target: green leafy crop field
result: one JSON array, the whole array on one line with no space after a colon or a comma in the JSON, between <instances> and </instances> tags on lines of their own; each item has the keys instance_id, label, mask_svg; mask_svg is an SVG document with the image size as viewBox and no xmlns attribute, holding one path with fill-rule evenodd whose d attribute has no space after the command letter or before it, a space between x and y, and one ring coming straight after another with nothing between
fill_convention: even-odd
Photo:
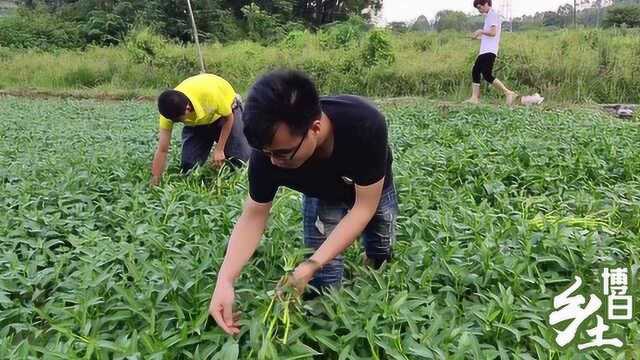
<instances>
[{"instance_id":1,"label":"green leafy crop field","mask_svg":"<svg viewBox=\"0 0 640 360\"><path fill-rule=\"evenodd\" d=\"M263 242L236 285L238 306L242 313L243 333L234 339L223 334L207 314L209 300L232 227L247 194L246 171L200 169L188 177L178 176L179 138L175 133L168 178L157 189L148 188L149 167L156 140L156 117L152 103L49 100L29 100L8 97L0 98L0 295L0 358L7 359L602 359L636 359L640 351L640 295L637 281L640 258L640 131L638 123L618 121L599 113L575 110L539 110L480 107L451 107L426 104L382 106L389 122L400 211L394 261L377 271L363 267L360 246L347 250L347 276L341 289L296 307L272 300L274 285L300 253L302 235L299 194L285 190L279 192ZM601 291L601 267L625 267L631 270L629 289L635 300L633 321L608 321L607 337L619 336L625 347L579 351L575 346L559 349L547 317L554 310L553 299L581 276L583 296ZM582 344L592 340L583 329L577 336ZM595 327L595 317L584 324Z\"/></svg>"}]
</instances>

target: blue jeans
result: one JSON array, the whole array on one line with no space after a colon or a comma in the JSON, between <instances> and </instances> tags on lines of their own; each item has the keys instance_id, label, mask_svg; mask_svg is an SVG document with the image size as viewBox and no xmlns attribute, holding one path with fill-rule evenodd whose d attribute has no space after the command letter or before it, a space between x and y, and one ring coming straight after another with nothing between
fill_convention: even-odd
<instances>
[{"instance_id":1,"label":"blue jeans","mask_svg":"<svg viewBox=\"0 0 640 360\"><path fill-rule=\"evenodd\" d=\"M362 233L364 247L367 258L373 261L374 267L379 267L382 263L391 259L392 255L392 246L395 241L395 227L398 210L397 199L393 183L383 190L376 213ZM322 245L332 231L347 213L350 207L343 203L329 203L316 198L303 196L304 232L304 242L307 247L316 250ZM343 256L339 255L324 266L316 273L310 284L319 289L326 287L340 284L344 270Z\"/></svg>"}]
</instances>

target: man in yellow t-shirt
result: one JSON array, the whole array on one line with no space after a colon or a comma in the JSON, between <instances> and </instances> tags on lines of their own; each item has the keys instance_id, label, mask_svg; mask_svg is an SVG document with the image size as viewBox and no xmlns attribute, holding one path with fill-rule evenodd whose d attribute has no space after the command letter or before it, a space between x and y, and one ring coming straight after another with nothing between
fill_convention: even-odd
<instances>
[{"instance_id":1,"label":"man in yellow t-shirt","mask_svg":"<svg viewBox=\"0 0 640 360\"><path fill-rule=\"evenodd\" d=\"M153 159L151 185L157 185L166 167L167 160L172 130L175 123L183 123L181 169L185 173L198 165L205 163L210 153L212 154L211 164L219 167L227 159L234 165L238 165L249 160L251 149L243 133L242 114L242 105L239 97L231 85L221 77L210 74L200 74L186 79L174 89L165 91L158 97L158 109L160 113L159 124L159 143ZM212 147L215 141L217 146Z\"/></svg>"}]
</instances>

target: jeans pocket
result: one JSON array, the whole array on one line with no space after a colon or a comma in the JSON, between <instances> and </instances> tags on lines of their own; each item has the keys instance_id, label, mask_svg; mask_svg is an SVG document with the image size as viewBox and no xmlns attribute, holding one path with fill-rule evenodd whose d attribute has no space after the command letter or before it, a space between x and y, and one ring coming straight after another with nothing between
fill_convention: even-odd
<instances>
[{"instance_id":1,"label":"jeans pocket","mask_svg":"<svg viewBox=\"0 0 640 360\"><path fill-rule=\"evenodd\" d=\"M328 236L331 232L344 217L346 215L348 208L343 204L339 204L328 203L320 201L318 205L318 216L315 223L316 227L321 234Z\"/></svg>"}]
</instances>

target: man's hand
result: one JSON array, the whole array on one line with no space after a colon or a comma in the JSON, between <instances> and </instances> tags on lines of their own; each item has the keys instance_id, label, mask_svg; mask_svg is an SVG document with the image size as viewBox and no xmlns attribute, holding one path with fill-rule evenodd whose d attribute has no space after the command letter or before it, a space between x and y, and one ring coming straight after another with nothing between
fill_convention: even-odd
<instances>
[{"instance_id":1,"label":"man's hand","mask_svg":"<svg viewBox=\"0 0 640 360\"><path fill-rule=\"evenodd\" d=\"M217 283L212 296L209 308L209 312L221 329L230 335L236 335L240 333L238 321L240 313L233 313L233 306L235 295L233 284L228 282L221 281Z\"/></svg>"},{"instance_id":2,"label":"man's hand","mask_svg":"<svg viewBox=\"0 0 640 360\"><path fill-rule=\"evenodd\" d=\"M166 168L169 149L171 137L171 130L165 129L160 129L158 146L155 152L154 157L152 162L151 171L152 176L150 180L150 186L156 186L160 183L160 179L162 175Z\"/></svg>"},{"instance_id":3,"label":"man's hand","mask_svg":"<svg viewBox=\"0 0 640 360\"><path fill-rule=\"evenodd\" d=\"M234 227L231 234L224 261L218 273L218 279L209 306L209 312L221 329L230 335L239 334L240 330L238 322L239 314L233 314L233 307L235 295L234 290L234 282L240 275L243 268L247 263L258 246L266 225L272 203L261 204L254 201L249 196L246 201L241 215Z\"/></svg>"},{"instance_id":4,"label":"man's hand","mask_svg":"<svg viewBox=\"0 0 640 360\"><path fill-rule=\"evenodd\" d=\"M288 275L281 284L279 284L280 289L277 291L282 292L281 288L288 286L294 288L299 296L303 294L306 287L320 267L318 263L312 260L307 260L298 265L292 274Z\"/></svg>"},{"instance_id":5,"label":"man's hand","mask_svg":"<svg viewBox=\"0 0 640 360\"><path fill-rule=\"evenodd\" d=\"M224 163L226 157L223 150L219 150L218 147L220 146L216 146L216 148L213 153L213 156L211 162L214 167L221 167Z\"/></svg>"},{"instance_id":6,"label":"man's hand","mask_svg":"<svg viewBox=\"0 0 640 360\"><path fill-rule=\"evenodd\" d=\"M473 33L472 38L474 39L478 39L482 36L483 32L483 30L477 30Z\"/></svg>"},{"instance_id":7,"label":"man's hand","mask_svg":"<svg viewBox=\"0 0 640 360\"><path fill-rule=\"evenodd\" d=\"M149 183L150 186L153 187L158 186L160 183L161 176L151 176Z\"/></svg>"},{"instance_id":8,"label":"man's hand","mask_svg":"<svg viewBox=\"0 0 640 360\"><path fill-rule=\"evenodd\" d=\"M214 167L221 167L223 164L225 159L224 150L229 139L235 119L232 111L229 115L222 118L217 121L223 121L222 128L218 139L217 140L216 145L211 162Z\"/></svg>"}]
</instances>

